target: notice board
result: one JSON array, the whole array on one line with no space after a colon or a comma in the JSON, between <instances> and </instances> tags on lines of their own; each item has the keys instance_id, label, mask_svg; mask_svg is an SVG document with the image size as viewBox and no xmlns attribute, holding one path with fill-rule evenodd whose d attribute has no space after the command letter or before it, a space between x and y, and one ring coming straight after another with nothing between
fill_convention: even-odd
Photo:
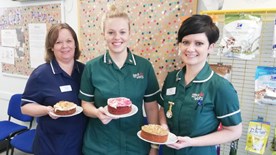
<instances>
[{"instance_id":1,"label":"notice board","mask_svg":"<svg viewBox=\"0 0 276 155\"><path fill-rule=\"evenodd\" d=\"M177 59L177 55L178 51L176 41L177 33L182 21L188 16L192 15L196 12L197 2L196 0L125 0L115 0L111 1L101 0L80 0L79 3L79 35L81 48L82 52L81 61L85 62L98 56L105 53L107 48L101 30L101 20L103 15L107 8L107 3L114 3L124 8L130 17L131 27L131 37L129 47L132 52L149 60L153 64L159 83L162 83L168 71L170 71L182 67L182 61Z\"/></svg>"},{"instance_id":2,"label":"notice board","mask_svg":"<svg viewBox=\"0 0 276 155\"><path fill-rule=\"evenodd\" d=\"M28 5L16 7L8 7L0 9L0 43L1 57L2 73L14 76L19 76L28 77L35 67L31 66L30 51L30 41L29 34L31 26L38 26L41 24L46 27L45 34L52 24L59 23L62 21L62 2L52 2L48 4L38 5ZM35 52L43 53L38 56L43 59L45 51L34 51ZM43 42L45 42L45 38L42 38ZM44 50L43 47L38 47Z\"/></svg>"}]
</instances>

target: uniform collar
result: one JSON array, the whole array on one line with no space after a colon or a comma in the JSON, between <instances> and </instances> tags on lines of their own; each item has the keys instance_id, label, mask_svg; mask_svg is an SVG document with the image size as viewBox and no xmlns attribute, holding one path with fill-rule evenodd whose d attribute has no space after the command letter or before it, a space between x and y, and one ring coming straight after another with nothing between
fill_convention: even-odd
<instances>
[{"instance_id":1,"label":"uniform collar","mask_svg":"<svg viewBox=\"0 0 276 155\"><path fill-rule=\"evenodd\" d=\"M193 81L193 83L203 83L208 81L213 76L214 72L210 67L208 63L206 62L203 68L195 78Z\"/></svg>"},{"instance_id":2,"label":"uniform collar","mask_svg":"<svg viewBox=\"0 0 276 155\"><path fill-rule=\"evenodd\" d=\"M203 68L195 78L193 81L193 83L203 83L209 80L214 75L214 71L210 68L209 64L206 62ZM180 81L184 76L185 71L186 73L186 68L184 65L183 69L178 71L176 75L176 81Z\"/></svg>"},{"instance_id":3,"label":"uniform collar","mask_svg":"<svg viewBox=\"0 0 276 155\"><path fill-rule=\"evenodd\" d=\"M129 49L130 48L127 48L127 52L128 52L127 58L125 62L125 64L127 64L136 65L136 61L134 57L134 56ZM110 55L108 49L107 51L104 55L104 61L103 59L104 63L108 64L112 64L113 62L113 61Z\"/></svg>"},{"instance_id":4,"label":"uniform collar","mask_svg":"<svg viewBox=\"0 0 276 155\"><path fill-rule=\"evenodd\" d=\"M61 68L56 60L57 59L54 59L50 61L50 63L51 69L53 74L58 74L64 72ZM74 65L74 66L73 70L77 70L80 74L80 70L78 65L75 60Z\"/></svg>"}]
</instances>

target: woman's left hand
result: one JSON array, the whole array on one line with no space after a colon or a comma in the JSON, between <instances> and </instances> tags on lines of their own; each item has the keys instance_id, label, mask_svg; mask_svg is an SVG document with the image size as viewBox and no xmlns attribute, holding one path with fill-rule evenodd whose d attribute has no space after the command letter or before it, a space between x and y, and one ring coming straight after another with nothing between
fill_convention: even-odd
<instances>
[{"instance_id":1,"label":"woman's left hand","mask_svg":"<svg viewBox=\"0 0 276 155\"><path fill-rule=\"evenodd\" d=\"M184 137L179 136L177 137L178 141L176 143L172 144L167 144L168 147L173 148L178 150L183 148L192 146L192 138L186 136Z\"/></svg>"}]
</instances>

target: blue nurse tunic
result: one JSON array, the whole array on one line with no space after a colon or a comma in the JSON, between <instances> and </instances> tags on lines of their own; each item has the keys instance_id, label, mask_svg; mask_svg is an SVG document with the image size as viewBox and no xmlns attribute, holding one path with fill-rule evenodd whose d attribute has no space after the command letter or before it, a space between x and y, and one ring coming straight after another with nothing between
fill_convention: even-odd
<instances>
[{"instance_id":1,"label":"blue nurse tunic","mask_svg":"<svg viewBox=\"0 0 276 155\"><path fill-rule=\"evenodd\" d=\"M29 103L36 103L41 104L47 106L52 106L59 101L64 100L68 101L73 102L80 106L81 103L78 97L81 75L85 65L79 62L75 61L73 71L71 77L61 69L56 60L52 60L50 63L46 63L41 65L34 70L30 76L26 85L25 90L22 97L22 106ZM86 118L83 113L70 117L61 117L57 119L53 119L48 115L40 117L38 123L34 142L33 146L34 154L41 155L78 155L82 154L81 152L83 136L86 124Z\"/></svg>"}]
</instances>

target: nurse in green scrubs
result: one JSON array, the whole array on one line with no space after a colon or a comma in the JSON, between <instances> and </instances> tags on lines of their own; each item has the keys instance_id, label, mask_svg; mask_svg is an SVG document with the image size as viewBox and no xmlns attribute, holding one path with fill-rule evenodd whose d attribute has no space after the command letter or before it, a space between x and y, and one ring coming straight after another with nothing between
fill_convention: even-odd
<instances>
[{"instance_id":1,"label":"nurse in green scrubs","mask_svg":"<svg viewBox=\"0 0 276 155\"><path fill-rule=\"evenodd\" d=\"M178 32L178 39L179 55L186 66L181 69L168 73L162 89L161 114L160 120L162 125L173 133L178 136L178 141L173 144L166 145L163 150L165 155L217 155L216 149L216 145L232 141L238 139L242 133L242 123L237 92L229 81L218 75L212 70L207 62L208 55L213 51L215 42L219 39L219 30L208 15L193 15L185 20L182 24ZM216 131L220 123L222 123L222 130Z\"/></svg>"},{"instance_id":2,"label":"nurse in green scrubs","mask_svg":"<svg viewBox=\"0 0 276 155\"><path fill-rule=\"evenodd\" d=\"M127 47L130 37L130 19L126 13L112 5L104 16L102 26L103 24L103 33L108 49L106 53L94 59L87 62L82 76L79 96L82 101L82 106L84 110L84 114L90 117L89 122L84 137L83 151L84 155L157 155L158 151L154 146L152 149L150 144L138 138L137 134L144 122L142 107L144 102L148 122L156 124L158 123L158 107L157 100L160 95L160 89L151 63L146 59L132 53ZM138 112L132 116L118 119L108 116L104 108L107 104L107 98L126 97L130 99L134 105L138 106Z\"/></svg>"}]
</instances>

